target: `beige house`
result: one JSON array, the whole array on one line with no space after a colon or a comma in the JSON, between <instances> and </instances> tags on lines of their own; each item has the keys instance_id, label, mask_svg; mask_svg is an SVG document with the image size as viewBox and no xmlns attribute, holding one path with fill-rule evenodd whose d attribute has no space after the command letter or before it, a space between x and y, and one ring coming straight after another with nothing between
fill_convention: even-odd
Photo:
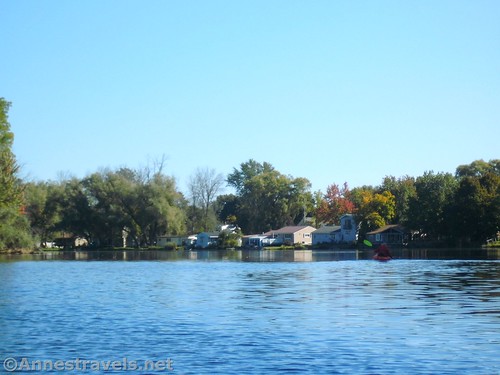
<instances>
[{"instance_id":1,"label":"beige house","mask_svg":"<svg viewBox=\"0 0 500 375\"><path fill-rule=\"evenodd\" d=\"M312 244L312 232L316 230L316 228L309 226L287 226L277 230L272 230L264 233L267 237L274 238L275 240L274 244L284 244L288 245L297 244Z\"/></svg>"}]
</instances>

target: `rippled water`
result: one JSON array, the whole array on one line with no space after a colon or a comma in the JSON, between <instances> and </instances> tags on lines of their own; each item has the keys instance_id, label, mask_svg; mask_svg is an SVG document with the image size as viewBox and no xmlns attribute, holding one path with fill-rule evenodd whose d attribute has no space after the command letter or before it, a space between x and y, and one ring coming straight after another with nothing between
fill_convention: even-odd
<instances>
[{"instance_id":1,"label":"rippled water","mask_svg":"<svg viewBox=\"0 0 500 375\"><path fill-rule=\"evenodd\" d=\"M500 374L500 261L398 260L386 263L370 261L281 262L277 263L220 261L207 262L180 260L131 262L113 261L76 262L72 261L14 261L0 264L0 360L11 357L17 360L72 360L76 358L100 361L122 361L171 360L171 368L163 372L183 374L274 374L282 373L339 374Z\"/></svg>"}]
</instances>

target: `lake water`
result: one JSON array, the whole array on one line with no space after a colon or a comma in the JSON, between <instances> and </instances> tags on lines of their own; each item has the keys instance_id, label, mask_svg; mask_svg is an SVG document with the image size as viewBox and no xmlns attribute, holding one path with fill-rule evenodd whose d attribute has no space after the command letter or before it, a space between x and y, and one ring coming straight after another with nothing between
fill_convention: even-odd
<instances>
[{"instance_id":1,"label":"lake water","mask_svg":"<svg viewBox=\"0 0 500 375\"><path fill-rule=\"evenodd\" d=\"M341 252L299 253L271 259L272 255L258 256L255 252L245 253L194 252L182 255L171 253L163 259L150 253L130 252L72 253L54 255L3 257L0 265L0 373L5 373L15 365L25 374L30 366L43 365L61 372L104 373L106 367L114 366L114 373L229 374L279 374L283 373L340 374L500 374L500 262L471 254L460 259L400 259L384 263L368 260L363 252ZM143 261L117 261L125 258L129 260L148 259ZM63 259L86 259L77 261Z\"/></svg>"}]
</instances>

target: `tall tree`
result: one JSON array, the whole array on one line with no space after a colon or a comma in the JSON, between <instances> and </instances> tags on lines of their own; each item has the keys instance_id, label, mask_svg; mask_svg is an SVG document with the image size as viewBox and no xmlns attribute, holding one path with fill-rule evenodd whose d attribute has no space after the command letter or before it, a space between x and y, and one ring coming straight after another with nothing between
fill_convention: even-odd
<instances>
[{"instance_id":1,"label":"tall tree","mask_svg":"<svg viewBox=\"0 0 500 375\"><path fill-rule=\"evenodd\" d=\"M236 195L232 194L226 194L224 195L219 195L216 200L216 210L218 218L221 223L226 223L235 224L238 220L238 211L239 199Z\"/></svg>"},{"instance_id":2,"label":"tall tree","mask_svg":"<svg viewBox=\"0 0 500 375\"><path fill-rule=\"evenodd\" d=\"M356 206L356 220L360 226L359 238L362 239L365 233L391 223L395 216L395 211L396 203L394 195L388 191L377 192L377 190L370 186L363 186L365 187L353 189L351 194Z\"/></svg>"},{"instance_id":3,"label":"tall tree","mask_svg":"<svg viewBox=\"0 0 500 375\"><path fill-rule=\"evenodd\" d=\"M383 180L382 184L380 188L380 192L387 191L394 195L396 204L394 222L406 225L408 221L409 200L416 196L415 178L409 176L405 176L397 179L393 176L386 176Z\"/></svg>"},{"instance_id":4,"label":"tall tree","mask_svg":"<svg viewBox=\"0 0 500 375\"><path fill-rule=\"evenodd\" d=\"M200 207L202 215L201 220L202 230L206 231L212 229L216 226L215 217L215 209L214 205L216 197L221 192L224 185L224 176L216 171L215 169L205 168L198 168L190 178L188 185L193 205L193 207Z\"/></svg>"},{"instance_id":5,"label":"tall tree","mask_svg":"<svg viewBox=\"0 0 500 375\"><path fill-rule=\"evenodd\" d=\"M53 239L57 231L60 220L60 214L63 208L59 203L61 198L63 189L61 184L57 184L52 182L31 182L26 184L24 194L26 205L25 211L30 222L31 231L35 238L42 244Z\"/></svg>"},{"instance_id":6,"label":"tall tree","mask_svg":"<svg viewBox=\"0 0 500 375\"><path fill-rule=\"evenodd\" d=\"M415 180L416 195L410 199L409 203L408 220L408 226L412 229L417 230L423 239L434 240L440 240L446 232L445 208L454 196L458 186L457 180L449 173L435 173L430 171L419 177Z\"/></svg>"},{"instance_id":7,"label":"tall tree","mask_svg":"<svg viewBox=\"0 0 500 375\"><path fill-rule=\"evenodd\" d=\"M10 129L10 124L8 120L8 113L11 103L0 97L0 249L8 249L28 247L31 246L31 238L29 234L28 221L24 214L22 198L22 185L20 180L17 175L19 168L12 150L14 135Z\"/></svg>"},{"instance_id":8,"label":"tall tree","mask_svg":"<svg viewBox=\"0 0 500 375\"><path fill-rule=\"evenodd\" d=\"M21 197L22 191L17 175L19 168L12 150L14 135L10 129L10 124L8 120L8 113L11 103L0 97L0 207L12 207L21 204Z\"/></svg>"},{"instance_id":9,"label":"tall tree","mask_svg":"<svg viewBox=\"0 0 500 375\"><path fill-rule=\"evenodd\" d=\"M61 219L57 227L76 236L81 236L98 245L121 246L123 231L132 239L136 246L153 245L159 235L184 233L185 229L184 198L176 189L175 180L163 174L161 167L155 165L151 170L149 166L135 170L127 168L122 168L115 171L111 170L104 170L94 173L82 180L72 179L65 182L59 205L65 208L61 212Z\"/></svg>"},{"instance_id":10,"label":"tall tree","mask_svg":"<svg viewBox=\"0 0 500 375\"><path fill-rule=\"evenodd\" d=\"M228 177L228 184L232 186L237 190L238 202L238 223L245 233L258 233L272 229L276 229L285 225L290 225L299 223L308 211L312 210L313 200L310 190L310 182L304 178L295 178L281 174L269 163L258 163L253 160L242 163L239 170L235 169Z\"/></svg>"},{"instance_id":11,"label":"tall tree","mask_svg":"<svg viewBox=\"0 0 500 375\"><path fill-rule=\"evenodd\" d=\"M227 176L227 181L228 185L234 187L239 194L244 194L245 184L253 178L261 174L274 171L274 167L269 163L266 162L260 163L252 159L241 164L239 169L233 168L233 172Z\"/></svg>"},{"instance_id":12,"label":"tall tree","mask_svg":"<svg viewBox=\"0 0 500 375\"><path fill-rule=\"evenodd\" d=\"M458 188L454 196L453 200L449 202L446 218L447 228L450 234L463 245L471 244L476 245L484 243L491 238L495 238L500 230L500 175L489 172L486 172L480 176L468 176L461 178Z\"/></svg>"},{"instance_id":13,"label":"tall tree","mask_svg":"<svg viewBox=\"0 0 500 375\"><path fill-rule=\"evenodd\" d=\"M466 177L480 177L488 173L492 173L500 176L500 159L493 159L488 162L483 161L485 160L479 159L481 160L476 160L471 163L467 165L461 165L457 167L455 175L457 178Z\"/></svg>"}]
</instances>

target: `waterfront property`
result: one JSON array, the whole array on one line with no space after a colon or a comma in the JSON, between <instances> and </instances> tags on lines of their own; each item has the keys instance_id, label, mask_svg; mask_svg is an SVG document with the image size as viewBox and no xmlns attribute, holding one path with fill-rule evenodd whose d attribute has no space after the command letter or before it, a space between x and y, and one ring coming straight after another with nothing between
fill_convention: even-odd
<instances>
[{"instance_id":1,"label":"waterfront property","mask_svg":"<svg viewBox=\"0 0 500 375\"><path fill-rule=\"evenodd\" d=\"M264 234L259 235L257 234L253 234L255 235L251 235L243 236L242 241L242 246L245 248L261 248L267 246L271 246L276 240L275 238L271 238Z\"/></svg>"},{"instance_id":2,"label":"waterfront property","mask_svg":"<svg viewBox=\"0 0 500 375\"><path fill-rule=\"evenodd\" d=\"M316 228L309 226L286 226L276 230L272 230L264 233L267 237L275 239L275 244L283 244L288 245L299 244L303 244L307 245L312 243L312 233Z\"/></svg>"},{"instance_id":3,"label":"waterfront property","mask_svg":"<svg viewBox=\"0 0 500 375\"><path fill-rule=\"evenodd\" d=\"M206 248L217 245L220 232L202 232L197 235L197 237L195 245L196 248Z\"/></svg>"},{"instance_id":4,"label":"waterfront property","mask_svg":"<svg viewBox=\"0 0 500 375\"><path fill-rule=\"evenodd\" d=\"M197 236L193 235L188 236L166 235L162 236L157 237L157 246L161 247L165 247L170 245L173 244L177 246L184 246L189 248L193 245L197 238Z\"/></svg>"},{"instance_id":5,"label":"waterfront property","mask_svg":"<svg viewBox=\"0 0 500 375\"><path fill-rule=\"evenodd\" d=\"M340 226L324 226L312 232L312 245L329 244L351 244L356 242L358 237L357 225L353 214L345 214L340 219Z\"/></svg>"},{"instance_id":6,"label":"waterfront property","mask_svg":"<svg viewBox=\"0 0 500 375\"><path fill-rule=\"evenodd\" d=\"M324 226L312 232L312 246L323 244L328 244L337 243L340 241L341 227L339 226Z\"/></svg>"},{"instance_id":7,"label":"waterfront property","mask_svg":"<svg viewBox=\"0 0 500 375\"><path fill-rule=\"evenodd\" d=\"M367 239L375 245L378 245L382 243L386 243L390 245L397 246L401 246L407 244L410 238L410 234L402 225L397 224L395 225L387 225L366 234Z\"/></svg>"}]
</instances>

